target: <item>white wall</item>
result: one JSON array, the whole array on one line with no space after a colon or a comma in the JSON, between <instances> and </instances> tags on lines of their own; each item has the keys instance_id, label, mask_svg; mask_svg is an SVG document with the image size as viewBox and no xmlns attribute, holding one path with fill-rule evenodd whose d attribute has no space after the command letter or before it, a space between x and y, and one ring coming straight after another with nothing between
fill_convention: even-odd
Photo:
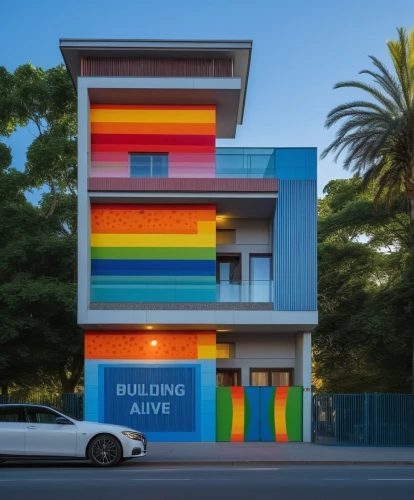
<instances>
[{"instance_id":1,"label":"white wall","mask_svg":"<svg viewBox=\"0 0 414 500\"><path fill-rule=\"evenodd\" d=\"M241 369L241 384L245 386L250 386L250 368L292 368L295 372L296 360L295 335L290 334L248 333L223 333L217 332L217 342L230 342L235 344L235 359L217 359L217 368L229 368Z\"/></svg>"},{"instance_id":2,"label":"white wall","mask_svg":"<svg viewBox=\"0 0 414 500\"><path fill-rule=\"evenodd\" d=\"M272 253L271 232L271 221L268 219L223 219L217 218L217 229L234 229L236 232L236 244L230 245L217 245L217 254L224 253L232 253L241 254L242 271L242 275L241 279L246 281L250 280L250 269L249 254L261 254Z\"/></svg>"}]
</instances>

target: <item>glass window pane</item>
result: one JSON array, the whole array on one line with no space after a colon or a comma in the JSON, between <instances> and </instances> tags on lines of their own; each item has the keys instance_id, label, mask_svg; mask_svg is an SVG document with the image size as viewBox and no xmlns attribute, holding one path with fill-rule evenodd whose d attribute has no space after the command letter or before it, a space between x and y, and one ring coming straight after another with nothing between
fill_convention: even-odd
<instances>
[{"instance_id":1,"label":"glass window pane","mask_svg":"<svg viewBox=\"0 0 414 500\"><path fill-rule=\"evenodd\" d=\"M251 386L268 386L269 384L269 373L267 370L262 372L260 371L255 371L251 373Z\"/></svg>"},{"instance_id":2,"label":"glass window pane","mask_svg":"<svg viewBox=\"0 0 414 500\"><path fill-rule=\"evenodd\" d=\"M251 281L269 281L271 278L271 263L270 256L251 256L250 261L250 271Z\"/></svg>"},{"instance_id":3,"label":"glass window pane","mask_svg":"<svg viewBox=\"0 0 414 500\"><path fill-rule=\"evenodd\" d=\"M0 408L0 422L19 422L20 420L20 412L19 407L3 407L5 408Z\"/></svg>"},{"instance_id":4,"label":"glass window pane","mask_svg":"<svg viewBox=\"0 0 414 500\"><path fill-rule=\"evenodd\" d=\"M290 384L290 372L286 371L287 372L281 372L273 371L272 374L272 386L289 386Z\"/></svg>"},{"instance_id":5,"label":"glass window pane","mask_svg":"<svg viewBox=\"0 0 414 500\"><path fill-rule=\"evenodd\" d=\"M227 370L223 371L217 370L216 379L216 383L217 387L225 387L238 386L239 384L238 370Z\"/></svg>"},{"instance_id":6,"label":"glass window pane","mask_svg":"<svg viewBox=\"0 0 414 500\"><path fill-rule=\"evenodd\" d=\"M30 423L49 424L54 424L56 421L56 419L59 415L49 410L41 408L35 408L27 407L26 410L28 419Z\"/></svg>"}]
</instances>

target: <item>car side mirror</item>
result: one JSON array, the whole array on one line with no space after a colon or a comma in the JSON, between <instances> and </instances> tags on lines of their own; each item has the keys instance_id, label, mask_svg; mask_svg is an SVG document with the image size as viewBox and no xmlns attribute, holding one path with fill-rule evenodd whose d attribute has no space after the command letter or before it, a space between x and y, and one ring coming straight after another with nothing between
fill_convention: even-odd
<instances>
[{"instance_id":1,"label":"car side mirror","mask_svg":"<svg viewBox=\"0 0 414 500\"><path fill-rule=\"evenodd\" d=\"M56 417L55 422L56 424L67 425L72 423L64 417Z\"/></svg>"}]
</instances>

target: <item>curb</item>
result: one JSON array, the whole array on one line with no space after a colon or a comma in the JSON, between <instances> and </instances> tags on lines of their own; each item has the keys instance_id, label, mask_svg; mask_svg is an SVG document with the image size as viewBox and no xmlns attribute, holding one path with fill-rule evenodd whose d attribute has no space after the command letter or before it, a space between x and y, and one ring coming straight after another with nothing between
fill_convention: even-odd
<instances>
[{"instance_id":1,"label":"curb","mask_svg":"<svg viewBox=\"0 0 414 500\"><path fill-rule=\"evenodd\" d=\"M261 466L266 465L273 466L277 465L292 466L302 465L313 466L336 466L340 465L345 466L347 465L352 466L414 466L414 461L362 461L354 460L332 461L323 461L319 460L307 461L270 460L259 461L239 460L219 461L210 460L212 461L144 461L136 461L129 464L127 463L123 465L157 466L170 466L174 467L183 466L243 466Z\"/></svg>"}]
</instances>

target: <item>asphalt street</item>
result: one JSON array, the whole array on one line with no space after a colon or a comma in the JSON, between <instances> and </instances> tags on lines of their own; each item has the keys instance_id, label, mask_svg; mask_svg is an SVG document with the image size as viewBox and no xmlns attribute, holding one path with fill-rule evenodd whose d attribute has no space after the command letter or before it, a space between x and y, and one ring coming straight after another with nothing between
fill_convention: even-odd
<instances>
[{"instance_id":1,"label":"asphalt street","mask_svg":"<svg viewBox=\"0 0 414 500\"><path fill-rule=\"evenodd\" d=\"M241 500L264 499L293 500L300 499L309 500L325 498L355 500L362 499L391 500L414 499L414 467L392 467L336 466L316 467L312 466L254 467L219 466L215 467L163 467L143 466L134 461L111 469L96 469L85 463L73 464L22 464L7 464L0 467L0 500L37 500L44 499L53 500L86 499L113 500L118 498L139 499L184 500L188 499L201 500Z\"/></svg>"}]
</instances>

